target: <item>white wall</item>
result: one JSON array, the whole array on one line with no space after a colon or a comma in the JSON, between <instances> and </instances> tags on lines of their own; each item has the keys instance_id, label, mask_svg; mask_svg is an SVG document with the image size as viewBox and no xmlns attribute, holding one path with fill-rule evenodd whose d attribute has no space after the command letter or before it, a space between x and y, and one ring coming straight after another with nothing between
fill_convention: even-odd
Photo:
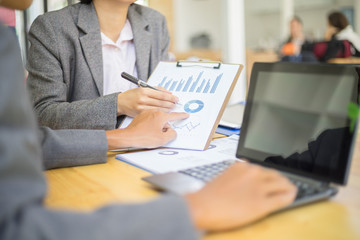
<instances>
[{"instance_id":1,"label":"white wall","mask_svg":"<svg viewBox=\"0 0 360 240\"><path fill-rule=\"evenodd\" d=\"M245 26L246 46L252 48L257 48L260 46L263 48L273 48L280 39L280 32L281 34L280 23L281 19L280 14L280 1L271 0L274 4L270 6L264 6L264 8L260 7L262 0L245 0ZM266 3L270 1L262 1Z\"/></svg>"},{"instance_id":2,"label":"white wall","mask_svg":"<svg viewBox=\"0 0 360 240\"><path fill-rule=\"evenodd\" d=\"M196 34L203 33L209 34L212 42L211 49L222 50L223 62L230 63L245 64L245 47L244 24L244 0L174 0L174 17L175 41L174 49L179 52L190 50L190 38ZM245 99L246 85L245 68L241 74L229 103L239 102Z\"/></svg>"},{"instance_id":3,"label":"white wall","mask_svg":"<svg viewBox=\"0 0 360 240\"><path fill-rule=\"evenodd\" d=\"M174 14L175 44L175 51L188 51L190 48L189 42L191 37L195 34L203 33L207 33L210 35L212 42L212 49L220 49L221 47L222 36L221 33L221 8L222 0L205 0L201 1L193 0L174 0Z\"/></svg>"}]
</instances>

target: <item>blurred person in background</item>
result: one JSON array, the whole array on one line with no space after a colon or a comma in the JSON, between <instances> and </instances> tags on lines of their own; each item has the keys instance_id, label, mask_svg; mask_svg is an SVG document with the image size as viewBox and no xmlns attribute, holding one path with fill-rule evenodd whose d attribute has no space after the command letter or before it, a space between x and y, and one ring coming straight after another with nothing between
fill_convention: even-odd
<instances>
[{"instance_id":1,"label":"blurred person in background","mask_svg":"<svg viewBox=\"0 0 360 240\"><path fill-rule=\"evenodd\" d=\"M339 58L347 58L353 56L359 56L360 43L360 39L358 35L354 32L351 26L345 16L340 12L331 12L327 18L328 26L325 33L323 40L314 42L307 42L303 43L301 48L300 55L304 55L305 53L310 54L314 56L315 61L322 62L327 62L332 59ZM304 61L303 59L300 61Z\"/></svg>"},{"instance_id":2,"label":"blurred person in background","mask_svg":"<svg viewBox=\"0 0 360 240\"><path fill-rule=\"evenodd\" d=\"M280 51L281 57L282 55L281 61L300 62L312 62L316 61L316 59L314 55L313 55L311 51L301 51L302 49L302 45L310 43L310 42L305 36L303 29L303 23L299 16L294 16L290 21L290 35L288 39L282 46Z\"/></svg>"},{"instance_id":3,"label":"blurred person in background","mask_svg":"<svg viewBox=\"0 0 360 240\"><path fill-rule=\"evenodd\" d=\"M340 12L336 11L332 12L328 15L328 25L327 29L325 33L325 40L327 41L338 40L346 40L350 42L352 46L351 50L352 55L355 56L359 57L360 55L360 36L356 33L354 31L352 27L349 23L345 15Z\"/></svg>"}]
</instances>

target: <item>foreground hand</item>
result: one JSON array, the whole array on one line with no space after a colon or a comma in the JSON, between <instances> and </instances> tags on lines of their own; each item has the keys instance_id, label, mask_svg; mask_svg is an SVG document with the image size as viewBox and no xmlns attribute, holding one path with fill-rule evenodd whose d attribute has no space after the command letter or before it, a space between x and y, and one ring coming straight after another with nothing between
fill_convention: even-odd
<instances>
[{"instance_id":1,"label":"foreground hand","mask_svg":"<svg viewBox=\"0 0 360 240\"><path fill-rule=\"evenodd\" d=\"M236 163L222 174L204 187L200 191L186 195L185 197L190 207L190 211L197 229L213 231L229 229L245 225L263 217L276 210L286 206L294 200L296 193L296 188L290 181L279 173L273 170L269 170L252 164L244 163Z\"/></svg>"},{"instance_id":2,"label":"foreground hand","mask_svg":"<svg viewBox=\"0 0 360 240\"><path fill-rule=\"evenodd\" d=\"M164 89L159 87L161 91L157 91L149 88L142 88L140 87L138 88L131 89L122 93L118 94L118 98L117 113L119 115L125 115L133 117L145 110L152 109L157 109L166 112L168 112L175 107L175 103L177 103L179 99L170 92Z\"/></svg>"},{"instance_id":3,"label":"foreground hand","mask_svg":"<svg viewBox=\"0 0 360 240\"><path fill-rule=\"evenodd\" d=\"M109 150L119 148L126 148L130 147L143 148L153 148L161 146L167 143L176 138L176 131L172 129L168 122L187 118L190 115L186 113L166 113L159 110L148 110L141 113L134 118L127 128L123 129L118 129L114 130L106 131L107 138L108 140Z\"/></svg>"}]
</instances>

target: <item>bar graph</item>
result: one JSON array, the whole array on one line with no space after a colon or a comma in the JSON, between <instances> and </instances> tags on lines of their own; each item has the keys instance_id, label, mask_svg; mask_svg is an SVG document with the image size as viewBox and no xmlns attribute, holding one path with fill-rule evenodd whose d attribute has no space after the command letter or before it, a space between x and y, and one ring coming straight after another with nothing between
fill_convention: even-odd
<instances>
[{"instance_id":1,"label":"bar graph","mask_svg":"<svg viewBox=\"0 0 360 240\"><path fill-rule=\"evenodd\" d=\"M159 85L169 91L174 92L180 92L199 93L212 94L216 93L217 87L218 87L220 82L223 75L223 73L222 73L218 75L217 76L213 82L212 79L206 79L203 77L204 71L199 72L196 76L192 75L185 79L176 80L167 76L164 76L161 81Z\"/></svg>"}]
</instances>

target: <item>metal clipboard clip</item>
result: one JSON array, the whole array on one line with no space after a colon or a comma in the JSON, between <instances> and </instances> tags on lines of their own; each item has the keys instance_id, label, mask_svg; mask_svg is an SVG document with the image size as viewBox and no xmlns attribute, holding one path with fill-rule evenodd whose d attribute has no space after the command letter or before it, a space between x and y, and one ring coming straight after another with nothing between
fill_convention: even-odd
<instances>
[{"instance_id":1,"label":"metal clipboard clip","mask_svg":"<svg viewBox=\"0 0 360 240\"><path fill-rule=\"evenodd\" d=\"M215 62L191 61L177 61L176 67L204 67L216 69L220 69L221 65L221 62Z\"/></svg>"}]
</instances>

